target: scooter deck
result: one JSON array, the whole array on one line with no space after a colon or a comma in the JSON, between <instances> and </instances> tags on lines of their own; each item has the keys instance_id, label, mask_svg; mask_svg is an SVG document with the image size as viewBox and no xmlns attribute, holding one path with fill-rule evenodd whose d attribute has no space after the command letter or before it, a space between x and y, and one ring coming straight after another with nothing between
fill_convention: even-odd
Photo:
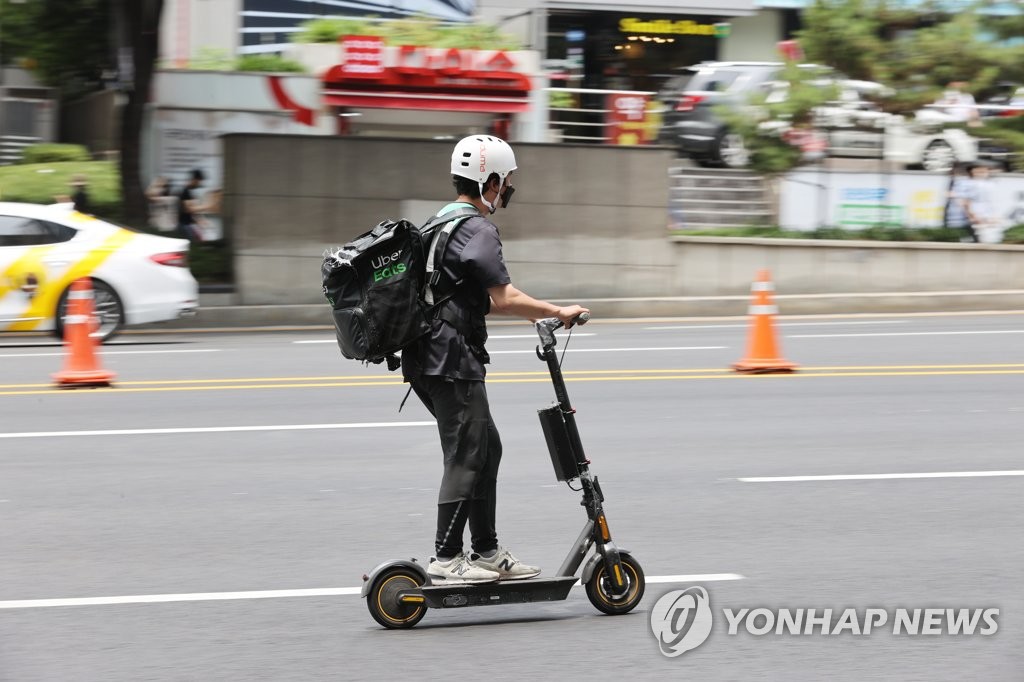
<instances>
[{"instance_id":1,"label":"scooter deck","mask_svg":"<svg viewBox=\"0 0 1024 682\"><path fill-rule=\"evenodd\" d=\"M429 608L448 608L548 601L558 601L566 599L572 587L578 580L574 575L546 578L539 578L478 584L444 585L432 585L419 588Z\"/></svg>"}]
</instances>

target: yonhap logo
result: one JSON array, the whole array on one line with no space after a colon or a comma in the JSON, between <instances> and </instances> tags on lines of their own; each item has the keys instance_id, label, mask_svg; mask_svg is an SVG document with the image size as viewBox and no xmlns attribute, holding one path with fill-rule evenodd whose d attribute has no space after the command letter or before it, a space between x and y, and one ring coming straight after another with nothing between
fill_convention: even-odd
<instances>
[{"instance_id":1,"label":"yonhap logo","mask_svg":"<svg viewBox=\"0 0 1024 682\"><path fill-rule=\"evenodd\" d=\"M658 642L661 653L668 657L676 657L701 645L708 637L712 628L713 617L707 592L703 587L695 586L686 589L668 592L657 601L651 611L651 629Z\"/></svg>"}]
</instances>

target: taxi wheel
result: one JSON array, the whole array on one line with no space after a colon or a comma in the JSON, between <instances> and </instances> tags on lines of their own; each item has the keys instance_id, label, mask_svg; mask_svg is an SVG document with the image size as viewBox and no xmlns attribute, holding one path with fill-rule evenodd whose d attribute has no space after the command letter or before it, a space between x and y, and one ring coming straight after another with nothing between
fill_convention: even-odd
<instances>
[{"instance_id":1,"label":"taxi wheel","mask_svg":"<svg viewBox=\"0 0 1024 682\"><path fill-rule=\"evenodd\" d=\"M96 331L97 338L102 343L107 341L114 337L123 325L124 321L124 312L121 300L112 287L100 280L92 279L94 310L96 315L99 319L99 327ZM55 333L58 338L63 338L63 319L66 313L67 298L70 287L62 293L57 305Z\"/></svg>"}]
</instances>

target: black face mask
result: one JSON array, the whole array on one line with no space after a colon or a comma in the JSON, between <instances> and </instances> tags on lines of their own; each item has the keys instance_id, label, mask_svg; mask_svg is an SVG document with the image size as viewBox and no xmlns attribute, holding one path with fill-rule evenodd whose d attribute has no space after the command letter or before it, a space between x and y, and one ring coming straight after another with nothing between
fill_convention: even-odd
<instances>
[{"instance_id":1,"label":"black face mask","mask_svg":"<svg viewBox=\"0 0 1024 682\"><path fill-rule=\"evenodd\" d=\"M502 201L502 207L507 208L511 200L512 196L515 191L514 187L508 185L502 192L500 196Z\"/></svg>"}]
</instances>

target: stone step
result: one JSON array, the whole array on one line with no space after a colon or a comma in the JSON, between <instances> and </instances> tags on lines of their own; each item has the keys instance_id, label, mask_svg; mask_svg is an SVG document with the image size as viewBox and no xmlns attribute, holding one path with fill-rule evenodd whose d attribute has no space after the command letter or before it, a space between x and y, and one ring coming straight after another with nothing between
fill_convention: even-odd
<instances>
[{"instance_id":1,"label":"stone step","mask_svg":"<svg viewBox=\"0 0 1024 682\"><path fill-rule=\"evenodd\" d=\"M694 188L732 188L743 189L750 188L759 189L763 187L764 183L760 178L738 179L716 178L709 178L701 176L678 176L671 179L671 186Z\"/></svg>"},{"instance_id":2,"label":"stone step","mask_svg":"<svg viewBox=\"0 0 1024 682\"><path fill-rule=\"evenodd\" d=\"M735 214L771 214L771 208L766 202L732 203L714 203L697 200L682 202L673 202L672 206L677 209L686 212L728 213Z\"/></svg>"},{"instance_id":3,"label":"stone step","mask_svg":"<svg viewBox=\"0 0 1024 682\"><path fill-rule=\"evenodd\" d=\"M767 196L762 192L758 193L752 192L737 192L726 189L720 189L696 191L687 191L675 189L670 191L669 198L673 201L689 201L693 200L708 201L718 203L734 203L738 204L759 203L768 203Z\"/></svg>"}]
</instances>

